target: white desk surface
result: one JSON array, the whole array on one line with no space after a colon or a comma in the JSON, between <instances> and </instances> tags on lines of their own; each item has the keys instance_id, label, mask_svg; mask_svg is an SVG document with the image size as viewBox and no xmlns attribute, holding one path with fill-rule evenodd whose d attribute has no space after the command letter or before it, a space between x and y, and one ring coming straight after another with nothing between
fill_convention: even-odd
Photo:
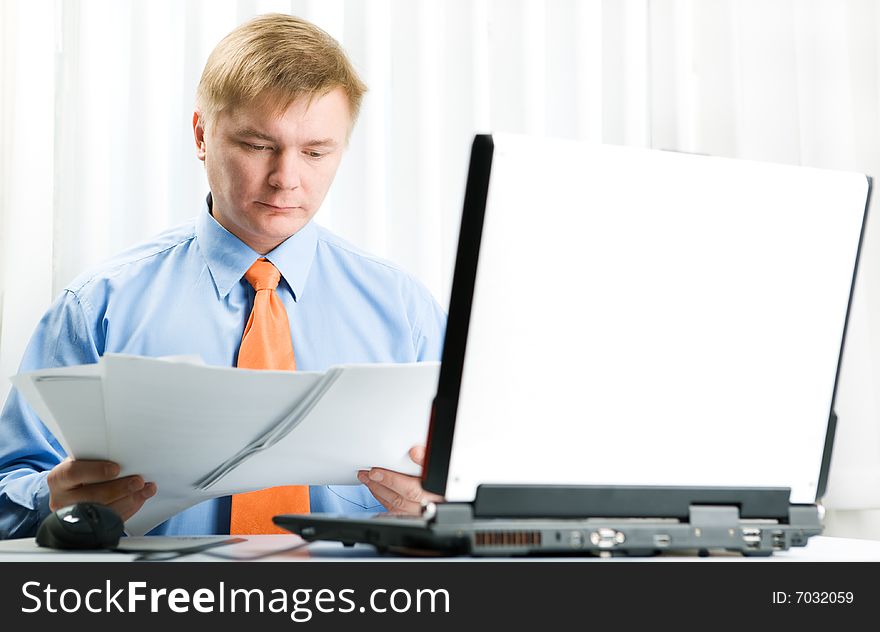
<instances>
[{"instance_id":1,"label":"white desk surface","mask_svg":"<svg viewBox=\"0 0 880 632\"><path fill-rule=\"evenodd\" d=\"M173 561L229 561L219 555L254 561L354 561L389 562L434 560L467 562L480 560L525 562L532 561L576 562L629 561L681 562L708 561L740 562L745 561L778 562L788 561L825 562L853 562L880 561L880 541L818 536L811 538L807 546L776 553L769 557L746 557L733 553L714 553L707 557L671 554L649 557L624 558L570 557L536 558L479 558L457 557L422 558L380 555L370 546L364 545L348 548L333 542L316 542L297 550L286 550L303 543L296 535L262 535L247 537L245 542L213 548L206 553L194 553L177 558ZM97 551L59 551L37 547L32 537L23 539L0 541L0 562L46 562L69 561L122 562L136 560L137 554ZM154 536L148 540L158 540L162 536Z\"/></svg>"}]
</instances>

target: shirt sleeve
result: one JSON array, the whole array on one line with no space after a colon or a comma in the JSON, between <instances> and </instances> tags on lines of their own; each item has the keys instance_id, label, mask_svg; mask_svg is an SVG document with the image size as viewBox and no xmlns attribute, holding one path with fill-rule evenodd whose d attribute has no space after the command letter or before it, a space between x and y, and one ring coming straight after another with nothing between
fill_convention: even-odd
<instances>
[{"instance_id":1,"label":"shirt sleeve","mask_svg":"<svg viewBox=\"0 0 880 632\"><path fill-rule=\"evenodd\" d=\"M415 321L413 329L413 340L417 361L441 361L447 320L447 315L427 289L418 284L418 307L415 311L418 315Z\"/></svg>"},{"instance_id":2,"label":"shirt sleeve","mask_svg":"<svg viewBox=\"0 0 880 632\"><path fill-rule=\"evenodd\" d=\"M66 456L64 450L17 390L13 387L0 416L0 539L34 536L42 519L49 514L49 492L46 479L48 472ZM87 317L86 307L73 291L65 291L54 303L40 321L28 345L19 369L20 373L46 368L95 363L100 355L95 342L96 336L94 320Z\"/></svg>"}]
</instances>

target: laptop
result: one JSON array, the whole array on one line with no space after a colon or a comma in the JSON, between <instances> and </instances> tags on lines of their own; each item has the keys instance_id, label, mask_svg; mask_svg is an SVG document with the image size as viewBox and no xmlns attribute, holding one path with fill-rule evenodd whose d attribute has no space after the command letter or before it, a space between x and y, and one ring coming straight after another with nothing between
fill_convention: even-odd
<instances>
[{"instance_id":1,"label":"laptop","mask_svg":"<svg viewBox=\"0 0 880 632\"><path fill-rule=\"evenodd\" d=\"M426 504L421 516L365 515L278 515L274 523L307 539L371 544L382 550L418 554L494 556L523 555L648 555L660 552L767 554L803 545L822 530L822 499L828 476L835 426L835 394L871 186L864 174L519 135L476 135L471 152L440 375L432 411L422 483L426 490L445 496L445 502Z\"/></svg>"}]
</instances>

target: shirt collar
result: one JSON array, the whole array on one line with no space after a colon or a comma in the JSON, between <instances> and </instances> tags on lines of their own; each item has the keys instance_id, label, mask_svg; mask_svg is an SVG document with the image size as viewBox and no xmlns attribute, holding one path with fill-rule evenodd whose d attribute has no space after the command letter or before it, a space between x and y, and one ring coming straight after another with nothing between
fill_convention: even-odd
<instances>
[{"instance_id":1,"label":"shirt collar","mask_svg":"<svg viewBox=\"0 0 880 632\"><path fill-rule=\"evenodd\" d=\"M245 273L260 255L218 223L211 213L212 198L209 192L196 224L196 236L210 272L221 297L226 297L234 285L242 279ZM298 301L301 297L316 250L317 240L317 230L311 221L296 233L287 239L272 251L263 256L275 265L293 292L294 299Z\"/></svg>"}]
</instances>

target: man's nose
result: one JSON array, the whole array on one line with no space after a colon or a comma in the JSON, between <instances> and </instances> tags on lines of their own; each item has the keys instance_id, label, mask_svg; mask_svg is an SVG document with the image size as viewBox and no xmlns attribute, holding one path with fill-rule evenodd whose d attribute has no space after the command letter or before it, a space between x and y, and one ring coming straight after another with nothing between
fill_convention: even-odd
<instances>
[{"instance_id":1,"label":"man's nose","mask_svg":"<svg viewBox=\"0 0 880 632\"><path fill-rule=\"evenodd\" d=\"M273 188L282 189L297 189L301 184L301 172L302 166L300 158L296 152L283 151L278 153L273 163L268 182Z\"/></svg>"}]
</instances>

